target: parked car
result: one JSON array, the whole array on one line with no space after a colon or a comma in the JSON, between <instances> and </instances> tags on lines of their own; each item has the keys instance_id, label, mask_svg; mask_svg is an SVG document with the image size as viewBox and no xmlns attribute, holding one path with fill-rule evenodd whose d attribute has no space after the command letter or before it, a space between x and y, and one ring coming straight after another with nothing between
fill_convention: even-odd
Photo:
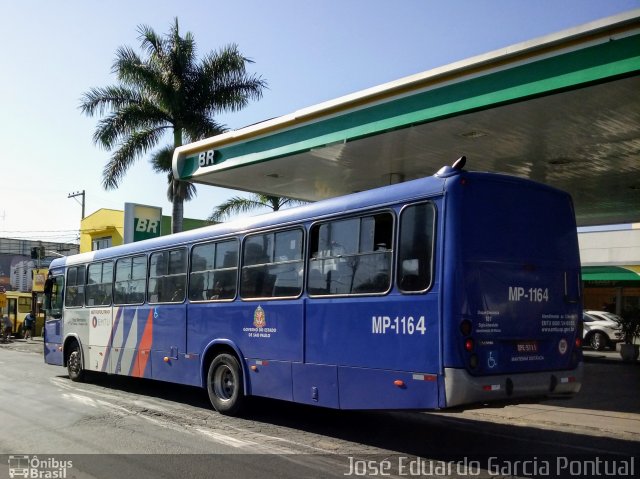
<instances>
[{"instance_id":1,"label":"parked car","mask_svg":"<svg viewBox=\"0 0 640 479\"><path fill-rule=\"evenodd\" d=\"M598 311L588 310L583 312L583 321L584 327L583 338L584 344L589 346L593 349L599 351L609 347L614 350L616 343L622 342L624 338L617 321L618 315L604 311Z\"/></svg>"}]
</instances>

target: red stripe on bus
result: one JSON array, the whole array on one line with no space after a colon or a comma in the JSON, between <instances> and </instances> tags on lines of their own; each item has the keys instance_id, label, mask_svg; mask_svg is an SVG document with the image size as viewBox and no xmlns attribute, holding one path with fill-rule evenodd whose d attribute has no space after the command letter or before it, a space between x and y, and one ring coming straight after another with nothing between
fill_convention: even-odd
<instances>
[{"instance_id":1,"label":"red stripe on bus","mask_svg":"<svg viewBox=\"0 0 640 479\"><path fill-rule=\"evenodd\" d=\"M149 357L149 355L144 353L144 351L150 350L152 344L153 320L153 309L150 310L145 326L143 334L137 351L132 377L143 377Z\"/></svg>"}]
</instances>

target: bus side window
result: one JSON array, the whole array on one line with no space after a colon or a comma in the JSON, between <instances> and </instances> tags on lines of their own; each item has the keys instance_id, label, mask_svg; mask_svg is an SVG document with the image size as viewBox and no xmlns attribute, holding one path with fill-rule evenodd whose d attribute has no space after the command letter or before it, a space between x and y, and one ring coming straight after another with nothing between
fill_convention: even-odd
<instances>
[{"instance_id":1,"label":"bus side window","mask_svg":"<svg viewBox=\"0 0 640 479\"><path fill-rule=\"evenodd\" d=\"M236 293L238 250L238 243L236 239L213 243L208 243L194 246L191 255L191 266L189 284L189 301L229 300L234 298Z\"/></svg>"},{"instance_id":2,"label":"bus side window","mask_svg":"<svg viewBox=\"0 0 640 479\"><path fill-rule=\"evenodd\" d=\"M269 241L271 235L259 235L246 239L243 251L243 263L241 275L241 288L240 293L243 298L247 298L262 297L262 293L265 274L265 269L264 265L268 260L265 254L265 245L261 243Z\"/></svg>"},{"instance_id":3,"label":"bus side window","mask_svg":"<svg viewBox=\"0 0 640 479\"><path fill-rule=\"evenodd\" d=\"M98 263L90 264L87 269L86 302L87 306L103 306L111 304L111 296L113 276L113 264L110 262Z\"/></svg>"},{"instance_id":4,"label":"bus side window","mask_svg":"<svg viewBox=\"0 0 640 479\"><path fill-rule=\"evenodd\" d=\"M247 238L244 245L241 278L241 297L248 298L295 297L300 295L302 291L303 263L302 256L303 230L295 229L255 235Z\"/></svg>"},{"instance_id":5,"label":"bus side window","mask_svg":"<svg viewBox=\"0 0 640 479\"><path fill-rule=\"evenodd\" d=\"M80 307L84 305L85 271L85 265L82 266L70 267L67 272L67 283L65 295L65 307Z\"/></svg>"},{"instance_id":6,"label":"bus side window","mask_svg":"<svg viewBox=\"0 0 640 479\"><path fill-rule=\"evenodd\" d=\"M116 267L114 287L114 304L143 304L145 297L146 267L146 256L142 255L138 256L122 258L116 261Z\"/></svg>"},{"instance_id":7,"label":"bus side window","mask_svg":"<svg viewBox=\"0 0 640 479\"><path fill-rule=\"evenodd\" d=\"M399 289L404 292L422 292L427 290L431 285L433 265L432 263L435 220L435 208L432 203L423 203L406 207L401 213L400 222L400 238L398 250L397 275Z\"/></svg>"},{"instance_id":8,"label":"bus side window","mask_svg":"<svg viewBox=\"0 0 640 479\"><path fill-rule=\"evenodd\" d=\"M270 276L274 279L272 287L267 292L274 297L294 297L299 295L302 290L303 269L302 252L303 234L301 230L296 229L288 231L278 232L275 235L275 239L273 261L268 267Z\"/></svg>"},{"instance_id":9,"label":"bus side window","mask_svg":"<svg viewBox=\"0 0 640 479\"><path fill-rule=\"evenodd\" d=\"M186 248L182 248L173 250L151 253L149 265L148 296L150 303L175 303L182 302L185 297L186 273Z\"/></svg>"},{"instance_id":10,"label":"bus side window","mask_svg":"<svg viewBox=\"0 0 640 479\"><path fill-rule=\"evenodd\" d=\"M310 234L310 254L308 284L309 295L381 294L389 291L391 284L391 265L393 253L393 216L387 212L376 214L337 220L312 226Z\"/></svg>"}]
</instances>

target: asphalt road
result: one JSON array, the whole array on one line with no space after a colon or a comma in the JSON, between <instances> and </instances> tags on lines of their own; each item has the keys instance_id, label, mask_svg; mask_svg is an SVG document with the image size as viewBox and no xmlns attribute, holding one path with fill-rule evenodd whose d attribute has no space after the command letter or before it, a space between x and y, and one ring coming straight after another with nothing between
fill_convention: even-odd
<instances>
[{"instance_id":1,"label":"asphalt road","mask_svg":"<svg viewBox=\"0 0 640 479\"><path fill-rule=\"evenodd\" d=\"M487 458L495 456L509 460L526 458L542 461L563 456L583 461L596 455L621 459L637 454L639 441L596 434L588 424L555 429L523 420L514 425L506 421L478 420L462 413L374 412L351 412L328 410L269 400L253 400L251 413L244 418L227 418L211 410L205 393L201 389L122 377L101 375L93 376L85 383L70 382L63 368L45 365L40 355L42 344L15 343L0 347L0 402L3 411L0 417L0 478L8 476L8 456L27 455L54 467L68 459L73 465L65 477L155 477L231 477L235 479L271 477L343 477L350 472L373 475L382 460L390 460L395 473L411 471L401 468L417 457L440 461L477 460L483 472L472 477L489 477ZM587 376L598 379L586 382L582 394L571 400L554 400L549 403L574 408L600 406L640 412L637 401L639 368L610 363L587 363ZM440 470L439 477L465 477L450 470Z\"/></svg>"}]
</instances>

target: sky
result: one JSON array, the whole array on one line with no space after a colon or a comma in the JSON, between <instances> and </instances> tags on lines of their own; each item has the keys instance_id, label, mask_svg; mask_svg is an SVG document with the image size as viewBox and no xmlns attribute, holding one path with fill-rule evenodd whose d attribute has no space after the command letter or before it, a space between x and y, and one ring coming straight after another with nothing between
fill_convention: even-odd
<instances>
[{"instance_id":1,"label":"sky","mask_svg":"<svg viewBox=\"0 0 640 479\"><path fill-rule=\"evenodd\" d=\"M193 34L201 55L235 42L244 56L254 60L248 71L261 76L269 84L261 100L250 103L244 110L215 117L232 130L390 81L640 7L640 0L185 0L0 0L0 31L3 40L0 69L0 236L48 241L75 242L78 237L81 215L80 198L68 195L85 190L86 216L101 208L123 209L125 201L163 207L163 214L171 215L171 205L166 198L166 175L153 172L146 157L139 158L116 190L104 190L100 178L111 153L95 145L92 139L99 117L84 117L79 108L81 96L91 88L117 84L111 69L117 48L128 45L139 51L138 25L147 25L164 34L177 17L181 31ZM207 218L214 207L239 192L199 184L197 198L185 204L185 218Z\"/></svg>"}]
</instances>

